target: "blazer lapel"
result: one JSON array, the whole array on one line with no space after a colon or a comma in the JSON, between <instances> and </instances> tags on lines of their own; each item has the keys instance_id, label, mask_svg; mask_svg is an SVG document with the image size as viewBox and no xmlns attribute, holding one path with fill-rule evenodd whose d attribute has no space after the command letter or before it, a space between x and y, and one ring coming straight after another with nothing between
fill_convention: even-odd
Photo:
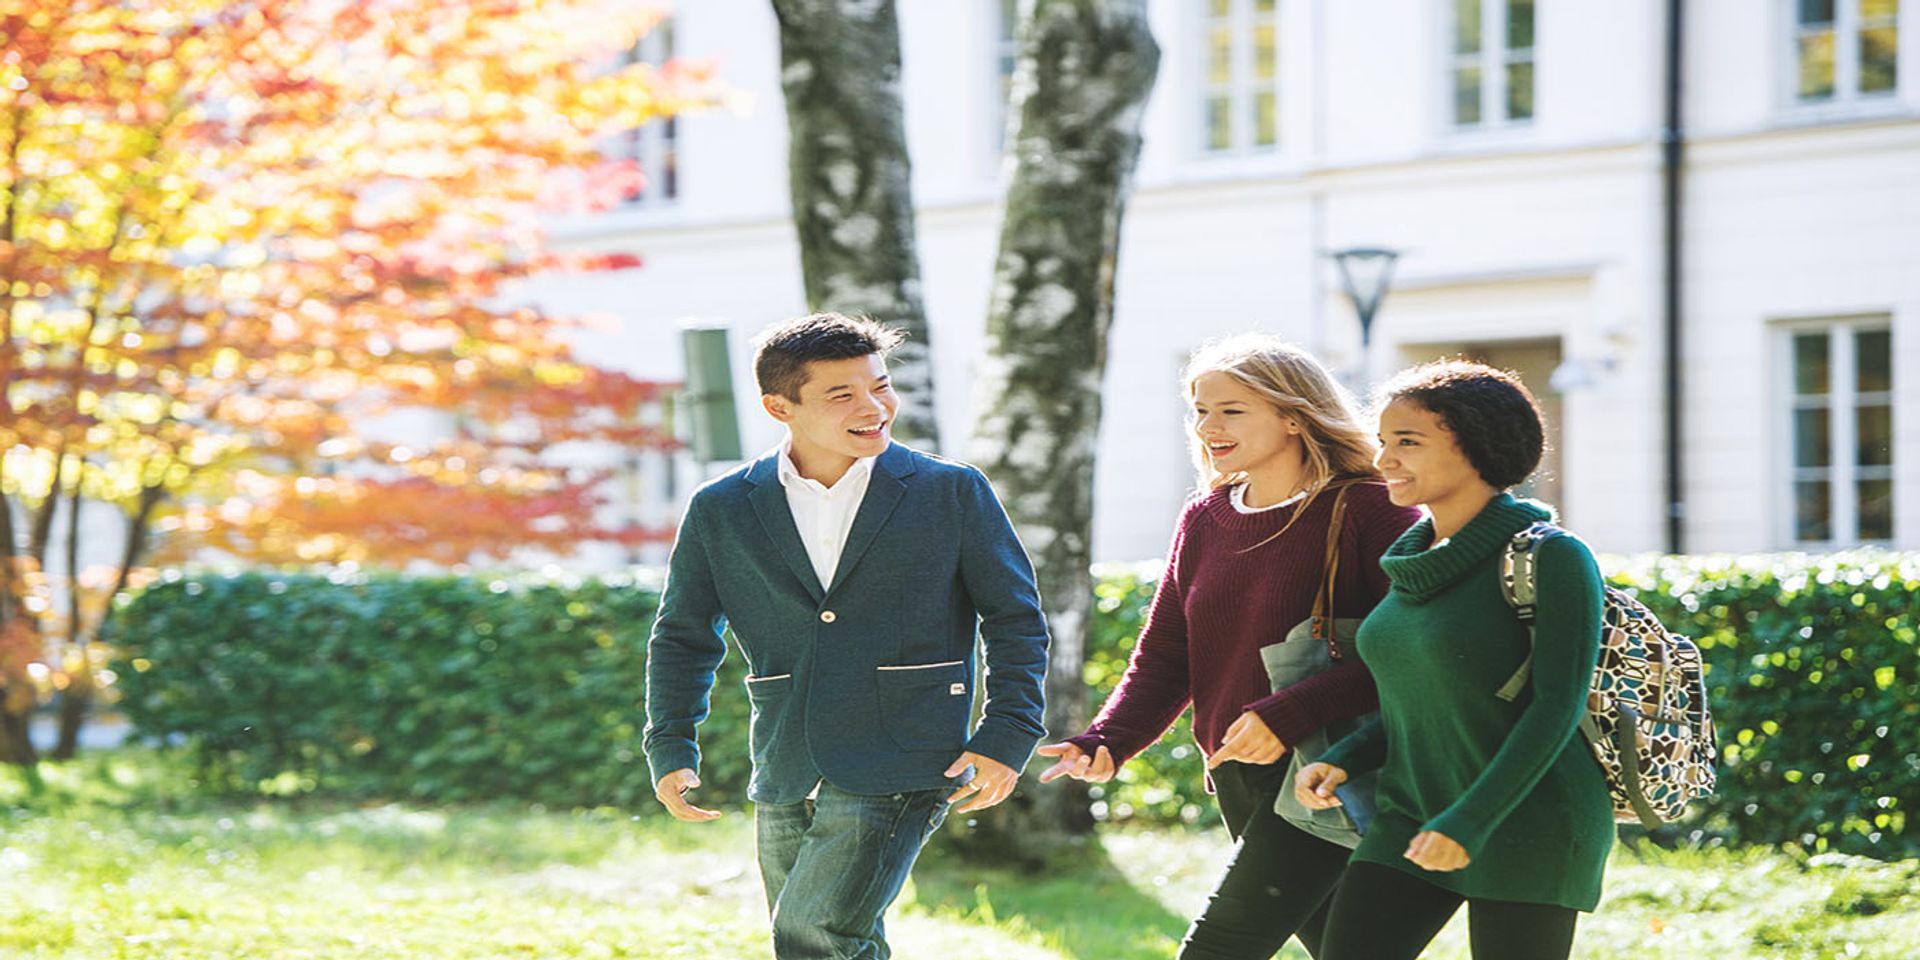
<instances>
[{"instance_id":1,"label":"blazer lapel","mask_svg":"<svg viewBox=\"0 0 1920 960\"><path fill-rule=\"evenodd\" d=\"M877 460L866 493L858 510L841 553L831 586L826 590L829 595L842 584L870 546L904 496L907 488L902 478L915 471L909 449L893 443Z\"/></svg>"},{"instance_id":2,"label":"blazer lapel","mask_svg":"<svg viewBox=\"0 0 1920 960\"><path fill-rule=\"evenodd\" d=\"M772 545L817 604L824 596L823 588L808 556L789 507L784 488L778 478L778 451L756 465L747 478L756 484L748 497Z\"/></svg>"}]
</instances>

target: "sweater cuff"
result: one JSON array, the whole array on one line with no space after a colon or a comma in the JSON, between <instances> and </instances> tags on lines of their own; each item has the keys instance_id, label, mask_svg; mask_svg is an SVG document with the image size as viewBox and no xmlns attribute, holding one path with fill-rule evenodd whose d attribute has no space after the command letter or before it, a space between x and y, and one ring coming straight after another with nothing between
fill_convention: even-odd
<instances>
[{"instance_id":1,"label":"sweater cuff","mask_svg":"<svg viewBox=\"0 0 1920 960\"><path fill-rule=\"evenodd\" d=\"M1442 834L1460 845L1471 858L1477 859L1485 846L1489 831L1486 826L1475 822L1470 818L1450 809L1428 821L1421 829Z\"/></svg>"},{"instance_id":2,"label":"sweater cuff","mask_svg":"<svg viewBox=\"0 0 1920 960\"><path fill-rule=\"evenodd\" d=\"M1345 770L1351 777L1380 768L1385 762L1385 743L1381 720L1377 716L1336 743L1317 760Z\"/></svg>"},{"instance_id":3,"label":"sweater cuff","mask_svg":"<svg viewBox=\"0 0 1920 960\"><path fill-rule=\"evenodd\" d=\"M1110 753L1114 752L1113 747L1102 734L1087 732L1076 736L1065 738L1062 742L1072 744L1088 756L1092 758L1103 745L1108 748Z\"/></svg>"},{"instance_id":4,"label":"sweater cuff","mask_svg":"<svg viewBox=\"0 0 1920 960\"><path fill-rule=\"evenodd\" d=\"M1083 733L1065 740L1078 746L1091 757L1096 753L1099 747L1105 746L1111 754L1116 770L1153 745L1158 738L1150 739L1143 742L1128 738L1124 730L1116 731L1096 723L1094 727Z\"/></svg>"},{"instance_id":5,"label":"sweater cuff","mask_svg":"<svg viewBox=\"0 0 1920 960\"><path fill-rule=\"evenodd\" d=\"M1324 763L1347 771L1350 777L1365 770L1355 770L1361 751L1353 749L1344 749L1347 744L1343 741L1336 744L1312 762Z\"/></svg>"},{"instance_id":6,"label":"sweater cuff","mask_svg":"<svg viewBox=\"0 0 1920 960\"><path fill-rule=\"evenodd\" d=\"M1290 750L1320 726L1295 699L1283 690L1246 705L1243 709L1257 715L1272 733Z\"/></svg>"}]
</instances>

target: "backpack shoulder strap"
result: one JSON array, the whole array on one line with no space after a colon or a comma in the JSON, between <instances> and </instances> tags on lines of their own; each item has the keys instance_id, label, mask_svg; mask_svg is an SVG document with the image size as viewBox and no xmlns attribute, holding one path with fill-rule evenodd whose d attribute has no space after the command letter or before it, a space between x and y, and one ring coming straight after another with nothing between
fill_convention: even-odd
<instances>
[{"instance_id":1,"label":"backpack shoulder strap","mask_svg":"<svg viewBox=\"0 0 1920 960\"><path fill-rule=\"evenodd\" d=\"M1539 545L1561 531L1550 522L1540 521L1513 535L1503 553L1501 571L1501 581L1503 594L1528 634L1529 651L1527 657L1496 693L1497 698L1508 701L1515 700L1524 689L1530 677L1537 596L1536 558Z\"/></svg>"}]
</instances>

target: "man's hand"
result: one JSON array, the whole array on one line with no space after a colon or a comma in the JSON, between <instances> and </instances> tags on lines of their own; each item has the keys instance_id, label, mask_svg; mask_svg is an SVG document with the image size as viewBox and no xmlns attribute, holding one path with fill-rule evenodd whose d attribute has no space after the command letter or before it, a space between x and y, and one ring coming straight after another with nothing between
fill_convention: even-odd
<instances>
[{"instance_id":1,"label":"man's hand","mask_svg":"<svg viewBox=\"0 0 1920 960\"><path fill-rule=\"evenodd\" d=\"M1230 759L1252 764L1272 764L1286 753L1286 747L1255 712L1246 711L1226 730L1221 747L1208 758L1207 767L1210 771Z\"/></svg>"},{"instance_id":2,"label":"man's hand","mask_svg":"<svg viewBox=\"0 0 1920 960\"><path fill-rule=\"evenodd\" d=\"M1040 774L1038 780L1043 783L1065 776L1090 783L1103 783L1112 779L1118 770L1106 745L1098 746L1094 755L1090 755L1070 741L1040 746L1036 751L1039 755L1057 758L1055 763Z\"/></svg>"},{"instance_id":3,"label":"man's hand","mask_svg":"<svg viewBox=\"0 0 1920 960\"><path fill-rule=\"evenodd\" d=\"M678 820L689 822L705 822L720 818L723 813L694 806L685 797L686 792L701 785L700 780L692 769L680 769L664 775L655 785L654 791L657 800Z\"/></svg>"},{"instance_id":4,"label":"man's hand","mask_svg":"<svg viewBox=\"0 0 1920 960\"><path fill-rule=\"evenodd\" d=\"M1344 769L1325 763L1316 762L1307 765L1298 774L1295 785L1296 799L1309 810L1329 809L1343 804L1335 794L1335 789L1349 778Z\"/></svg>"},{"instance_id":5,"label":"man's hand","mask_svg":"<svg viewBox=\"0 0 1920 960\"><path fill-rule=\"evenodd\" d=\"M1471 858L1461 845L1452 839L1440 833L1429 830L1417 833L1404 854L1405 858L1428 871L1447 872L1458 870L1468 865Z\"/></svg>"},{"instance_id":6,"label":"man's hand","mask_svg":"<svg viewBox=\"0 0 1920 960\"><path fill-rule=\"evenodd\" d=\"M946 777L958 777L971 765L977 772L968 784L958 789L946 799L951 803L972 795L965 803L953 809L952 813L967 813L988 808L1002 802L1012 793L1019 776L1018 772L998 761L969 751L963 752L945 772Z\"/></svg>"}]
</instances>

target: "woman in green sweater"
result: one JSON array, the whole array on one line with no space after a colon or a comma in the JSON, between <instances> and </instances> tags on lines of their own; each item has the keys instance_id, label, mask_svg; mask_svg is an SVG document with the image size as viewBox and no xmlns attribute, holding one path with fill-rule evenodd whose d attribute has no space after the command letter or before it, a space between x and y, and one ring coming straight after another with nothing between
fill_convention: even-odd
<instances>
[{"instance_id":1,"label":"woman in green sweater","mask_svg":"<svg viewBox=\"0 0 1920 960\"><path fill-rule=\"evenodd\" d=\"M1572 535L1552 535L1537 550L1537 617L1529 692L1509 702L1495 694L1530 653L1528 635L1501 590L1503 553L1512 536L1552 516L1550 510L1504 492L1533 474L1543 450L1544 430L1534 399L1513 376L1478 364L1454 361L1413 368L1386 385L1378 460L1394 504L1422 504L1430 516L1406 532L1380 560L1393 586L1358 630L1358 650L1377 680L1382 714L1301 771L1295 787L1301 802L1320 809L1338 804L1333 789L1353 774L1378 768L1377 818L1355 854L1329 911L1323 960L1415 958L1462 905L1468 904L1474 958L1552 960L1570 955L1578 912L1594 909L1615 830L1604 774L1577 735L1599 649L1603 586L1588 548Z\"/></svg>"}]
</instances>

